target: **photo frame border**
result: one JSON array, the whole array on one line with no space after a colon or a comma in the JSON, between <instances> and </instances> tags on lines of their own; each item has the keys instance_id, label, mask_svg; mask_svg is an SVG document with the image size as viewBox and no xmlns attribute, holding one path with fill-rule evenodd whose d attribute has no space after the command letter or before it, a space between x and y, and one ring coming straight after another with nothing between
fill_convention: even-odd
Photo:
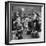
<instances>
[{"instance_id":1,"label":"photo frame border","mask_svg":"<svg viewBox=\"0 0 46 46\"><path fill-rule=\"evenodd\" d=\"M35 44L35 43L45 43L45 3L39 3L39 2L20 2L20 1L7 1L7 2L5 2L5 43L6 45L15 45L15 44ZM44 5L44 41L40 41L40 42L26 42L26 43L9 43L9 19L8 18L9 18L9 13L8 12L9 10L8 11L9 7L8 7L9 6L8 3L27 3L27 4L43 4ZM6 29L7 26L6 21L8 22L8 28ZM6 13L7 13L7 14ZM7 16L8 15L8 16ZM6 19L7 19L7 20ZM7 31L6 31L7 30ZM7 33L6 33L7 32Z\"/></svg>"}]
</instances>

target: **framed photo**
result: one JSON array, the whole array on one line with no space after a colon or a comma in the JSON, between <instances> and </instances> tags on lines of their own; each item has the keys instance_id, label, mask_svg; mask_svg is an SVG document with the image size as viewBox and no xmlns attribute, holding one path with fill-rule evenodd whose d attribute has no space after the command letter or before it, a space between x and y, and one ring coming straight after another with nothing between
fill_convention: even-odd
<instances>
[{"instance_id":1,"label":"framed photo","mask_svg":"<svg viewBox=\"0 0 46 46\"><path fill-rule=\"evenodd\" d=\"M45 3L40 3L26 2L21 2L7 1L9 2L5 2L5 44L20 44L33 43L44 43L45 41Z\"/></svg>"}]
</instances>

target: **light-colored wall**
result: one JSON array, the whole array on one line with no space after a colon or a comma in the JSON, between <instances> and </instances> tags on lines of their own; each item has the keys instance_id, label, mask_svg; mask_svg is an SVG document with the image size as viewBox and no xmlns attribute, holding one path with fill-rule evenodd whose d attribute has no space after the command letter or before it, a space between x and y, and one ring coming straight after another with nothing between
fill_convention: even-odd
<instances>
[{"instance_id":1,"label":"light-colored wall","mask_svg":"<svg viewBox=\"0 0 46 46\"><path fill-rule=\"evenodd\" d=\"M45 5L45 42L46 40L46 3Z\"/></svg>"},{"instance_id":2,"label":"light-colored wall","mask_svg":"<svg viewBox=\"0 0 46 46\"><path fill-rule=\"evenodd\" d=\"M12 1L10 0L0 0L0 46L5 46L4 42L5 44L5 39L4 41L5 37L5 1ZM41 44L27 44L15 45L18 46L46 46L46 42L45 44L43 43ZM39 2L46 3L46 0L11 0L14 1L21 1L34 2ZM46 9L45 8L45 12L46 14ZM46 20L46 15L45 16L45 20ZM46 30L45 33L46 35ZM44 25L46 26L46 24ZM13 46L13 45L12 44L12 46ZM45 23L46 23L46 22L45 22ZM46 28L46 27L45 27L45 28Z\"/></svg>"}]
</instances>

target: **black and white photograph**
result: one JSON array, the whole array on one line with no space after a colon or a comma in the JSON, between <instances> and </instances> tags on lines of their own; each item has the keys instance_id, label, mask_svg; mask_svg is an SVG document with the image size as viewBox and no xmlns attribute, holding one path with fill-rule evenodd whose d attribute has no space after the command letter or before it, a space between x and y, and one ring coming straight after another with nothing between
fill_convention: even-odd
<instances>
[{"instance_id":1,"label":"black and white photograph","mask_svg":"<svg viewBox=\"0 0 46 46\"><path fill-rule=\"evenodd\" d=\"M44 42L44 32L45 34L44 28L45 24L44 26L44 3L33 3L29 2L31 3L27 2L6 2L5 4L5 8L6 8L5 12L6 16L5 14L6 18L6 28L5 32L6 40L5 38L6 42L7 43L11 44L20 43L33 43L37 42L35 43L40 42Z\"/></svg>"}]
</instances>

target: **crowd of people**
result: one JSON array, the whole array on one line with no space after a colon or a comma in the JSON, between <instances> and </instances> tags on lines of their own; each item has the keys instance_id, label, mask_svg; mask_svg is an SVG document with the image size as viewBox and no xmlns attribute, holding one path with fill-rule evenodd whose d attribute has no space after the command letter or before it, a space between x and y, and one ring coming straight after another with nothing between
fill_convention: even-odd
<instances>
[{"instance_id":1,"label":"crowd of people","mask_svg":"<svg viewBox=\"0 0 46 46\"><path fill-rule=\"evenodd\" d=\"M26 13L22 13L24 12L24 8L22 9L19 8L17 12L15 12L13 16L14 16L12 19L12 31L16 31L18 33L14 34L19 38L17 39L23 39L23 33L25 30L26 34L27 35L31 35L32 38L39 38L39 36L38 32L41 32L41 23L39 23L40 21L39 19L40 15L36 12L32 11L34 12L31 14L29 12L28 16Z\"/></svg>"}]
</instances>

